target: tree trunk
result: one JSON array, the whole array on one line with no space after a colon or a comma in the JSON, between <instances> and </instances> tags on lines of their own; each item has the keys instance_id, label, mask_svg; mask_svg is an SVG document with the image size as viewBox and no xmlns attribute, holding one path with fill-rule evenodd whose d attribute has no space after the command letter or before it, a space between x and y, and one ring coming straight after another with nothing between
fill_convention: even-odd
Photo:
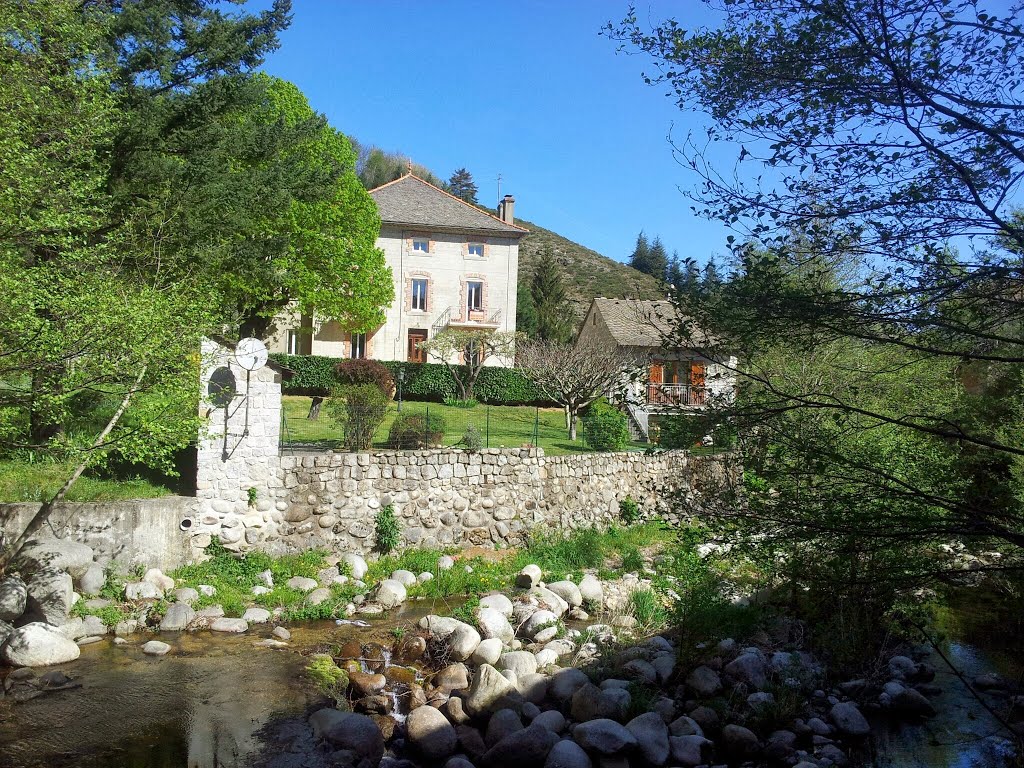
<instances>
[{"instance_id":1,"label":"tree trunk","mask_svg":"<svg viewBox=\"0 0 1024 768\"><path fill-rule=\"evenodd\" d=\"M563 408L565 423L565 427L567 430L570 429L571 423L571 419L569 406L564 406Z\"/></svg>"},{"instance_id":2,"label":"tree trunk","mask_svg":"<svg viewBox=\"0 0 1024 768\"><path fill-rule=\"evenodd\" d=\"M570 413L569 420L569 438L572 442L577 440L577 431L578 417L575 410Z\"/></svg>"},{"instance_id":3,"label":"tree trunk","mask_svg":"<svg viewBox=\"0 0 1024 768\"><path fill-rule=\"evenodd\" d=\"M316 396L312 398L309 411L307 415L307 419L312 420L318 420L323 400L323 397Z\"/></svg>"},{"instance_id":4,"label":"tree trunk","mask_svg":"<svg viewBox=\"0 0 1024 768\"><path fill-rule=\"evenodd\" d=\"M41 529L55 507L66 495L88 466L88 452L77 466L71 475L53 497L42 504L25 529L0 555L0 573L4 572L10 563L32 536ZM119 406L107 424L91 445L90 451L98 449L126 411L131 399L141 386L148 366L143 365L135 381L123 398Z\"/></svg>"}]
</instances>

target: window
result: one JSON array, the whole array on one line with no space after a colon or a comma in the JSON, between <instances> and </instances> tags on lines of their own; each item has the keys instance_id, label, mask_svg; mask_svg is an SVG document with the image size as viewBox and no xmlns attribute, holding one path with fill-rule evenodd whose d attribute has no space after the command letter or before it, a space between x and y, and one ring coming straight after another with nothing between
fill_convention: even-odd
<instances>
[{"instance_id":1,"label":"window","mask_svg":"<svg viewBox=\"0 0 1024 768\"><path fill-rule=\"evenodd\" d=\"M290 355L296 355L300 354L299 345L299 332L296 330L289 330L287 338L287 353Z\"/></svg>"},{"instance_id":2,"label":"window","mask_svg":"<svg viewBox=\"0 0 1024 768\"><path fill-rule=\"evenodd\" d=\"M468 255L473 256L480 257L484 257L484 245L481 243L468 243Z\"/></svg>"},{"instance_id":3,"label":"window","mask_svg":"<svg viewBox=\"0 0 1024 768\"><path fill-rule=\"evenodd\" d=\"M470 311L481 311L483 308L483 281L469 281L467 284L467 309Z\"/></svg>"},{"instance_id":4,"label":"window","mask_svg":"<svg viewBox=\"0 0 1024 768\"><path fill-rule=\"evenodd\" d=\"M413 241L412 248L413 252L429 253L429 240L426 238L414 238Z\"/></svg>"},{"instance_id":5,"label":"window","mask_svg":"<svg viewBox=\"0 0 1024 768\"><path fill-rule=\"evenodd\" d=\"M366 357L366 345L367 339L365 333L354 333L351 337L351 359L362 359Z\"/></svg>"},{"instance_id":6,"label":"window","mask_svg":"<svg viewBox=\"0 0 1024 768\"><path fill-rule=\"evenodd\" d=\"M427 311L427 299L428 279L412 279L412 286L411 309L418 311Z\"/></svg>"}]
</instances>

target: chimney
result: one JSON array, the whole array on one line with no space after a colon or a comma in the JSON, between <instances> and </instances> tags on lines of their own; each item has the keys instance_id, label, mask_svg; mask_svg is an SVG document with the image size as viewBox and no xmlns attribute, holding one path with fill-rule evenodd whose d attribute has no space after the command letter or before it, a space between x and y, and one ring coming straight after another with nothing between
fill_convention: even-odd
<instances>
[{"instance_id":1,"label":"chimney","mask_svg":"<svg viewBox=\"0 0 1024 768\"><path fill-rule=\"evenodd\" d=\"M514 210L515 198L511 195L505 195L503 199L499 202L497 210L498 212L498 218L507 224L514 225Z\"/></svg>"}]
</instances>

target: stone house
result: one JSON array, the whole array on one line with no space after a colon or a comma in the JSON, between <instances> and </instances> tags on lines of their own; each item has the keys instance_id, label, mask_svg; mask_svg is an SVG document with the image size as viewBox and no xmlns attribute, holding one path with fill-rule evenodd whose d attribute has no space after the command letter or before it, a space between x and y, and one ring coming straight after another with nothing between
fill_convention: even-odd
<instances>
[{"instance_id":1,"label":"stone house","mask_svg":"<svg viewBox=\"0 0 1024 768\"><path fill-rule=\"evenodd\" d=\"M735 388L736 357L719 357L703 346L685 347L673 345L671 340L679 328L678 312L670 301L597 298L591 302L575 343L613 345L643 361L644 375L624 383L623 391L613 397L627 413L632 437L637 440L648 440L659 417L690 412L706 408L718 398L731 398Z\"/></svg>"},{"instance_id":2,"label":"stone house","mask_svg":"<svg viewBox=\"0 0 1024 768\"><path fill-rule=\"evenodd\" d=\"M322 321L307 315L286 317L278 323L280 329L268 344L271 351L345 358L371 358L376 360L426 362L425 356L418 344L449 328L490 329L501 332L516 332L516 317L519 241L529 231L514 224L514 197L505 194L494 216L409 173L369 192L377 204L383 225L376 243L392 271L396 297L381 326L367 333L353 333L333 321ZM484 364L512 366L512 360L493 358Z\"/></svg>"}]
</instances>

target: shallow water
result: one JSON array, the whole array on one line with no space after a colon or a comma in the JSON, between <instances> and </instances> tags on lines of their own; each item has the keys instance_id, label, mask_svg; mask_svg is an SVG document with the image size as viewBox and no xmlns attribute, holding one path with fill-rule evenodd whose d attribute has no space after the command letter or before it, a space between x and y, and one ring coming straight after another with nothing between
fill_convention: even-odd
<instances>
[{"instance_id":1,"label":"shallow water","mask_svg":"<svg viewBox=\"0 0 1024 768\"><path fill-rule=\"evenodd\" d=\"M0 704L0 767L5 768L115 768L242 768L264 749L256 733L273 718L303 712L318 696L302 676L307 660L302 654L326 643L342 643L350 639L390 643L389 629L414 623L421 615L450 608L426 601L413 603L366 628L325 621L290 627L292 638L287 649L255 648L254 643L270 635L270 627L254 628L244 635L225 635L206 632L133 635L127 645L117 646L109 639L83 647L80 660L57 667L82 687L49 693L19 705ZM155 637L171 644L173 650L165 657L148 657L141 652L142 643Z\"/></svg>"}]
</instances>

